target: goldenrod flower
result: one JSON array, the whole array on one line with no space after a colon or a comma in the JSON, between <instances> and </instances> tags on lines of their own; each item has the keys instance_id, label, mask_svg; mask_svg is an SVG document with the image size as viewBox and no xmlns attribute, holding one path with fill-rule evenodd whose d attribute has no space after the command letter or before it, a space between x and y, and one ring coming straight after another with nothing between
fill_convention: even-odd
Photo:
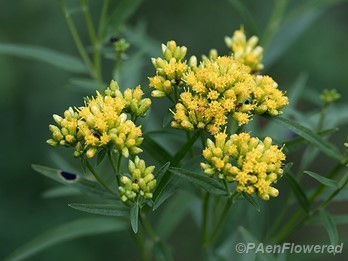
<instances>
[{"instance_id":1,"label":"goldenrod flower","mask_svg":"<svg viewBox=\"0 0 348 261\"><path fill-rule=\"evenodd\" d=\"M276 197L279 193L277 189L272 186L283 174L282 163L285 159L285 155L277 145L272 145L272 139L268 136L262 141L255 137L251 137L248 133L233 134L227 139L227 133L219 133L215 135L215 143L210 139L207 140L207 146L203 151L203 156L208 163L201 163L201 167L207 175L211 176L216 175L221 179L231 182L237 182L236 190L239 192L245 192L249 194L257 193L262 200L267 200L271 197Z\"/></svg>"},{"instance_id":2,"label":"goldenrod flower","mask_svg":"<svg viewBox=\"0 0 348 261\"><path fill-rule=\"evenodd\" d=\"M53 138L47 141L51 146L63 145L75 147L74 157L78 157L84 154L89 158L93 158L100 148L106 147L111 143L125 158L132 154L137 154L143 151L139 147L143 140L142 135L141 126L136 126L134 122L128 119L127 112L136 116L143 116L152 102L147 99L142 99L143 93L139 86L134 90L127 89L124 94L121 93L116 82L112 81L104 96L98 91L96 97L89 98L85 101L85 105L75 109L69 108L64 114L65 118L55 115L54 118L59 127L50 124L50 128Z\"/></svg>"},{"instance_id":3,"label":"goldenrod flower","mask_svg":"<svg viewBox=\"0 0 348 261\"><path fill-rule=\"evenodd\" d=\"M248 123L254 113L260 114L267 113L274 116L279 114L281 109L288 103L288 100L281 91L277 89L277 84L269 76L257 76L250 74L250 68L235 60L233 57L224 56L215 58L212 60L206 59L196 68L188 72L184 75L183 80L188 87L180 96L180 101L175 107L173 127L185 129L190 131L196 128L205 129L212 134L219 133L224 125L225 127L229 114L237 121L238 125L243 125Z\"/></svg>"},{"instance_id":4,"label":"goldenrod flower","mask_svg":"<svg viewBox=\"0 0 348 261\"><path fill-rule=\"evenodd\" d=\"M263 56L263 48L260 46L256 46L259 40L257 36L252 36L247 40L243 27L239 28L241 29L235 31L232 37L225 37L225 42L228 48L231 48L234 58L247 66L251 69L251 72L256 72L262 70L263 68L262 60Z\"/></svg>"},{"instance_id":5,"label":"goldenrod flower","mask_svg":"<svg viewBox=\"0 0 348 261\"><path fill-rule=\"evenodd\" d=\"M152 58L152 62L156 70L156 76L152 77L149 77L149 86L154 88L151 94L154 97L162 97L171 94L173 90L174 86L178 86L182 84L181 80L184 74L188 70L188 66L184 60L187 50L186 46L177 46L176 41L169 41L166 46L162 44L162 53L164 58Z\"/></svg>"},{"instance_id":6,"label":"goldenrod flower","mask_svg":"<svg viewBox=\"0 0 348 261\"><path fill-rule=\"evenodd\" d=\"M152 193L156 185L156 180L153 173L155 167L153 166L146 167L145 161L140 159L136 155L134 162L131 160L129 160L128 169L132 177L125 176L121 176L120 180L121 184L119 187L119 189L121 196L121 200L124 202L128 200L133 200L139 195L147 199L151 199L153 195Z\"/></svg>"}]
</instances>

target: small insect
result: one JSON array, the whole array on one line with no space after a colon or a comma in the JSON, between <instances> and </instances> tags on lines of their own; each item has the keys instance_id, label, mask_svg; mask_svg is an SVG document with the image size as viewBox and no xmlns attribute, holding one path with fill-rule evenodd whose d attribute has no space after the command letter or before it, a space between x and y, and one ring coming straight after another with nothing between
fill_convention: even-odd
<instances>
[{"instance_id":1,"label":"small insect","mask_svg":"<svg viewBox=\"0 0 348 261\"><path fill-rule=\"evenodd\" d=\"M60 174L66 181L72 181L76 180L77 176L77 175L64 171L61 171Z\"/></svg>"},{"instance_id":2,"label":"small insect","mask_svg":"<svg viewBox=\"0 0 348 261\"><path fill-rule=\"evenodd\" d=\"M110 43L114 43L119 41L121 39L117 38L119 37L114 36L110 37L110 41L109 39Z\"/></svg>"}]
</instances>

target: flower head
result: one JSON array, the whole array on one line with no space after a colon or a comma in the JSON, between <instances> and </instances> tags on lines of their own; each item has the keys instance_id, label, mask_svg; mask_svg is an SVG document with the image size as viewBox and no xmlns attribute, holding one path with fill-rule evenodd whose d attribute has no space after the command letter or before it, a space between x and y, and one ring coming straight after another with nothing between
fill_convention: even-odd
<instances>
[{"instance_id":1,"label":"flower head","mask_svg":"<svg viewBox=\"0 0 348 261\"><path fill-rule=\"evenodd\" d=\"M228 48L231 48L234 58L250 68L252 72L256 72L262 70L263 68L262 60L263 56L263 49L261 46L257 46L258 40L259 40L257 36L252 36L247 40L243 27L239 28L241 29L235 31L232 37L225 37L225 42Z\"/></svg>"},{"instance_id":2,"label":"flower head","mask_svg":"<svg viewBox=\"0 0 348 261\"><path fill-rule=\"evenodd\" d=\"M127 157L131 154L137 154L143 151L139 147L143 140L142 135L141 126L136 126L134 122L128 119L126 112L132 113L138 116L143 116L151 103L146 99L142 99L142 92L139 87L132 91L127 89L124 94L120 93L117 83L112 81L109 86L104 95L98 92L95 97L87 98L84 105L75 109L69 108L64 114L64 118L54 115L54 118L58 126L50 125L50 130L52 134L52 138L47 141L50 145L55 146L59 145L74 146L75 148L74 156L78 157L84 154L89 158L93 158L99 148L107 147L110 144L124 156Z\"/></svg>"},{"instance_id":3,"label":"flower head","mask_svg":"<svg viewBox=\"0 0 348 261\"><path fill-rule=\"evenodd\" d=\"M186 55L187 49L185 46L177 46L176 41L168 41L166 45L162 45L162 50L163 58L152 58L152 62L156 70L156 76L152 77L149 77L149 86L155 89L151 93L153 97L162 97L171 94L173 90L174 86L178 86L182 84L181 80L184 74L188 69L186 62L184 59Z\"/></svg>"},{"instance_id":4,"label":"flower head","mask_svg":"<svg viewBox=\"0 0 348 261\"><path fill-rule=\"evenodd\" d=\"M231 182L236 182L237 186L236 190L239 192L245 192L249 194L257 193L260 198L267 201L271 196L276 197L279 192L273 185L283 174L282 165L282 161L285 160L285 155L278 146L272 144L272 139L267 137L262 141L255 137L251 137L248 133L233 134L228 138L226 133L219 133L215 135L215 142L209 139L207 141L207 146L203 151L203 156L208 163L201 163L201 167L207 175L211 176L216 175L221 179Z\"/></svg>"}]
</instances>

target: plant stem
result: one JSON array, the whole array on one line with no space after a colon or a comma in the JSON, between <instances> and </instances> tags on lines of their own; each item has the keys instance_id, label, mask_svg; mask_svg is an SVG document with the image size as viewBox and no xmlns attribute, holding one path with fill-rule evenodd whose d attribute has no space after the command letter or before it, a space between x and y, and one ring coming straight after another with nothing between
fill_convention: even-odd
<instances>
[{"instance_id":1,"label":"plant stem","mask_svg":"<svg viewBox=\"0 0 348 261\"><path fill-rule=\"evenodd\" d=\"M208 222L208 218L209 200L210 194L207 192L206 192L203 203L202 211L203 216L202 225L202 233L201 237L202 239L202 243L206 242L207 240Z\"/></svg>"},{"instance_id":2,"label":"plant stem","mask_svg":"<svg viewBox=\"0 0 348 261\"><path fill-rule=\"evenodd\" d=\"M119 172L120 166L119 168L118 162L121 160L119 155L118 158L119 156L117 163L117 165L116 165L113 157L114 155L111 148L108 148L108 156L109 162L110 162L114 172L116 176L117 185L119 186L120 182L119 180L120 178Z\"/></svg>"},{"instance_id":3,"label":"plant stem","mask_svg":"<svg viewBox=\"0 0 348 261\"><path fill-rule=\"evenodd\" d=\"M95 77L98 82L102 82L101 71L101 66L100 47L100 43L95 31L89 8L87 1L88 0L81 0L81 4L83 11L85 19L86 26L88 31L91 42L93 46L93 55L94 69Z\"/></svg>"},{"instance_id":4,"label":"plant stem","mask_svg":"<svg viewBox=\"0 0 348 261\"><path fill-rule=\"evenodd\" d=\"M71 17L65 2L64 0L60 0L61 7L70 32L72 36L79 53L82 59L93 78L96 79L98 78L95 72L94 67L90 59L84 46L83 45L75 25Z\"/></svg>"},{"instance_id":5,"label":"plant stem","mask_svg":"<svg viewBox=\"0 0 348 261\"><path fill-rule=\"evenodd\" d=\"M107 13L109 4L109 0L104 0L103 4L100 18L99 22L98 31L98 38L101 42L102 40L105 28L106 20Z\"/></svg>"},{"instance_id":6,"label":"plant stem","mask_svg":"<svg viewBox=\"0 0 348 261\"><path fill-rule=\"evenodd\" d=\"M240 194L241 193L235 192L232 195L231 193L227 200L224 208L220 218L212 233L210 238L204 244L206 248L208 248L213 244L217 237L220 230L225 222L226 219L228 215L228 213L235 200Z\"/></svg>"},{"instance_id":7,"label":"plant stem","mask_svg":"<svg viewBox=\"0 0 348 261\"><path fill-rule=\"evenodd\" d=\"M158 236L150 223L147 218L146 214L141 210L140 211L140 215L139 215L141 223L142 224L144 229L149 236L154 242L154 243L158 243L160 241L160 237Z\"/></svg>"},{"instance_id":8,"label":"plant stem","mask_svg":"<svg viewBox=\"0 0 348 261\"><path fill-rule=\"evenodd\" d=\"M266 49L274 36L278 30L286 8L288 0L277 0L279 1L275 1L275 6L272 15L266 28L262 40L264 48Z\"/></svg>"},{"instance_id":9,"label":"plant stem","mask_svg":"<svg viewBox=\"0 0 348 261\"><path fill-rule=\"evenodd\" d=\"M87 167L99 183L108 191L112 194L116 196L118 196L101 178L97 173L87 159L86 162Z\"/></svg>"}]
</instances>

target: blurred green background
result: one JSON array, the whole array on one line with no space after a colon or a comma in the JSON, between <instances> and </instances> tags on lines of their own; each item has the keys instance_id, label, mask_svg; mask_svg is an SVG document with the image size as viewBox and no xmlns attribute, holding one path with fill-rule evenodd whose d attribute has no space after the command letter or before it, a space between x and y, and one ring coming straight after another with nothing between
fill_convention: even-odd
<instances>
[{"instance_id":1,"label":"blurred green background","mask_svg":"<svg viewBox=\"0 0 348 261\"><path fill-rule=\"evenodd\" d=\"M60 114L69 106L81 104L83 96L95 93L90 89L84 89L73 85L70 80L74 75L48 64L0 53L0 75L1 133L2 141L0 191L0 260L35 236L57 225L86 215L66 206L73 200L66 198L44 199L41 193L57 184L31 170L31 163L60 167L52 159L52 149L44 141L49 137L48 124L52 123L51 116L54 112ZM262 36L272 13L276 0L255 1L243 1L254 21L254 26L245 18L249 16L236 8L235 1L194 0L190 1L180 0L170 1L148 0L142 2L128 20L122 34L131 42L130 56L140 50L144 49L139 60L142 74L133 78L132 72L125 72L124 83L128 87L133 87L139 83L147 87L147 77L155 74L149 57L160 53L160 43L175 39L179 45L188 46L188 53L198 55L209 52L210 48L215 48L222 54L229 53L224 44L224 35L231 36L234 30L239 28L240 24L244 24L247 33ZM298 23L294 30L289 30L287 34L278 33L265 51L266 72L272 76L283 90L287 90L303 72L307 77L307 87L320 91L325 88L336 88L342 95L341 102L346 102L348 95L348 1L289 1L285 14L289 19ZM57 1L21 0L23 1L6 1L1 4L0 42L36 45L78 56ZM131 238L124 233L110 233L62 243L34 256L29 260L124 260L137 260ZM177 245L184 261L195 257L195 245L189 247L178 241ZM100 1L90 1L92 13L97 16L100 9ZM108 83L112 76L109 71L110 64L106 63L104 77ZM334 142L341 143L347 134L347 122L339 133L343 139ZM312 104L303 101L300 105L303 110L311 110ZM83 40L87 40L87 32L80 26ZM147 41L159 45L157 50L151 45L146 45ZM82 16L77 13L75 17L78 23L82 21ZM300 19L295 17L302 11L307 14ZM72 5L77 5L79 1L72 1ZM279 49L280 45L287 48Z\"/></svg>"}]
</instances>

